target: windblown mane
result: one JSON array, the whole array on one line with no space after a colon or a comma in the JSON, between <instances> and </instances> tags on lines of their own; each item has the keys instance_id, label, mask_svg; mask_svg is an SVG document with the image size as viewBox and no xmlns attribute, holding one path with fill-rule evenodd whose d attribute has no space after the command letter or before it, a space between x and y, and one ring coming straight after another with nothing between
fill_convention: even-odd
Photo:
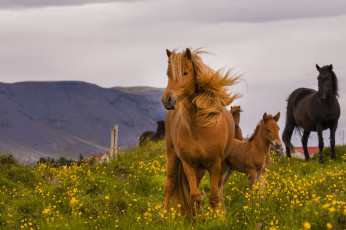
<instances>
[{"instance_id":1,"label":"windblown mane","mask_svg":"<svg viewBox=\"0 0 346 230\"><path fill-rule=\"evenodd\" d=\"M263 123L263 118L257 125L254 131L250 137L249 137L247 141L251 142L255 137L257 134L262 123ZM269 114L267 117L268 120L273 119L273 116Z\"/></svg>"},{"instance_id":2,"label":"windblown mane","mask_svg":"<svg viewBox=\"0 0 346 230\"><path fill-rule=\"evenodd\" d=\"M334 94L338 97L339 96L338 91L338 80L335 73L333 72L335 71L331 71L331 74L333 86L333 90Z\"/></svg>"},{"instance_id":3,"label":"windblown mane","mask_svg":"<svg viewBox=\"0 0 346 230\"><path fill-rule=\"evenodd\" d=\"M190 87L194 87L193 93L192 95L186 92L191 92L191 88L185 88L184 95L179 102L179 108L181 115L183 124L188 131L191 132L191 118L188 109L191 105L195 106L197 113L197 117L193 120L197 122L200 127L208 127L217 124L221 121L221 114L224 107L232 103L236 99L241 96L238 94L228 93L227 88L239 82L241 75L232 74L232 70L225 71L221 70L216 71L210 68L202 62L202 60L199 55L207 52L196 49L191 53L191 59L195 73L195 85ZM185 59L184 53L175 53L174 49L170 58L170 62L173 80L181 80L183 77L183 70Z\"/></svg>"}]
</instances>

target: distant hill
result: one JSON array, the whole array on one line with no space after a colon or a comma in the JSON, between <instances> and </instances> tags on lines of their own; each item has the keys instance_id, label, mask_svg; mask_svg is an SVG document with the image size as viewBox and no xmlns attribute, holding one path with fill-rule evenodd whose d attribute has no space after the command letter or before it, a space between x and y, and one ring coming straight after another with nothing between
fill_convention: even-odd
<instances>
[{"instance_id":1,"label":"distant hill","mask_svg":"<svg viewBox=\"0 0 346 230\"><path fill-rule=\"evenodd\" d=\"M115 124L119 124L119 146L136 145L140 134L147 130L156 130L156 120L164 119L166 112L161 103L161 96L164 90L150 87L125 87L103 88L96 85L83 82L22 82L10 84L0 83L0 153L10 153L22 162L34 162L40 157L52 157L57 158L61 156L76 159L82 153L86 158L92 153L109 151L111 130Z\"/></svg>"}]
</instances>

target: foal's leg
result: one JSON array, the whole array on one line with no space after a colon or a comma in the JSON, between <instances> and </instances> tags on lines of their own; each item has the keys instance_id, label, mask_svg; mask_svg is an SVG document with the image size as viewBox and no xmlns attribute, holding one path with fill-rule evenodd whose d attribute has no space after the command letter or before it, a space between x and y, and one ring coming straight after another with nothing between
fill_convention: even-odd
<instances>
[{"instance_id":1,"label":"foal's leg","mask_svg":"<svg viewBox=\"0 0 346 230\"><path fill-rule=\"evenodd\" d=\"M322 132L323 131L321 126L319 124L317 127L317 131L319 142L319 163L323 164L323 152L322 154L323 150L324 144Z\"/></svg>"},{"instance_id":2,"label":"foal's leg","mask_svg":"<svg viewBox=\"0 0 346 230\"><path fill-rule=\"evenodd\" d=\"M338 124L337 120L331 127L330 130L330 141L331 151L332 153L331 158L334 160L336 160L335 149L335 134Z\"/></svg>"},{"instance_id":3,"label":"foal's leg","mask_svg":"<svg viewBox=\"0 0 346 230\"><path fill-rule=\"evenodd\" d=\"M266 190L265 192L266 187L267 171L268 170L272 162L270 154L268 154L265 160L265 164L264 168L260 171L258 176L257 177L258 181L259 179L259 187L260 191L262 191L264 197L266 194Z\"/></svg>"},{"instance_id":4,"label":"foal's leg","mask_svg":"<svg viewBox=\"0 0 346 230\"><path fill-rule=\"evenodd\" d=\"M217 158L211 167L210 172L210 180L211 192L209 198L210 203L214 210L215 210L220 200L220 196L219 189L218 187L219 183L221 168L221 158Z\"/></svg>"},{"instance_id":5,"label":"foal's leg","mask_svg":"<svg viewBox=\"0 0 346 230\"><path fill-rule=\"evenodd\" d=\"M307 147L308 140L310 133L310 131L307 131L305 129L301 140L302 144L304 150L305 160L308 161L310 157L309 156L309 155Z\"/></svg>"},{"instance_id":6,"label":"foal's leg","mask_svg":"<svg viewBox=\"0 0 346 230\"><path fill-rule=\"evenodd\" d=\"M251 193L253 191L253 187L256 181L257 176L258 174L256 170L254 169L250 169L252 170L249 170L247 174L248 174L249 189Z\"/></svg>"},{"instance_id":7,"label":"foal's leg","mask_svg":"<svg viewBox=\"0 0 346 230\"><path fill-rule=\"evenodd\" d=\"M261 170L257 177L257 178L259 182L259 189L262 193L264 197L266 193L265 192L266 185L267 173L266 168L265 168Z\"/></svg>"}]
</instances>

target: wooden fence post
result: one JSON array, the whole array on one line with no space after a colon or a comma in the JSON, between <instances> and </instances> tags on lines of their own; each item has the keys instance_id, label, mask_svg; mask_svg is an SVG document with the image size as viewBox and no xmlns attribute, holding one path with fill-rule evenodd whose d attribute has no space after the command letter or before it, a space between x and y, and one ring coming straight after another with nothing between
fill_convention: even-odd
<instances>
[{"instance_id":1,"label":"wooden fence post","mask_svg":"<svg viewBox=\"0 0 346 230\"><path fill-rule=\"evenodd\" d=\"M115 124L113 129L111 131L111 145L110 152L111 158L117 157L116 156L117 147L118 141L118 124Z\"/></svg>"}]
</instances>

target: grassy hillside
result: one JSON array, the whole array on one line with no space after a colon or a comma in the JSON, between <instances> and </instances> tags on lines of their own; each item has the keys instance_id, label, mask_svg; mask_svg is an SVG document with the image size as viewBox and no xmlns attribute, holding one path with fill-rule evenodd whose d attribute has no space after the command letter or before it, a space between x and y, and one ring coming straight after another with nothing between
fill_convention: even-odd
<instances>
[{"instance_id":1,"label":"grassy hillside","mask_svg":"<svg viewBox=\"0 0 346 230\"><path fill-rule=\"evenodd\" d=\"M329 149L325 149L325 164L321 166L315 158L307 163L301 160L282 158L273 158L274 163L269 172L267 183L267 194L264 198L257 190L251 204L248 193L246 176L239 173L232 175L224 191L227 213L212 212L207 198L210 192L208 175L203 180L200 189L203 196L203 213L205 217L205 222L198 216L194 221L186 220L173 209L163 218L163 191L165 176L165 166L166 160L163 141L156 144L149 144L141 149L137 148L122 153L119 158L108 164L101 164L74 166L67 168L61 167L55 168L48 165L41 165L33 169L23 165L19 166L10 165L0 166L0 229L7 229L171 229L325 229L329 228L338 229L346 229L346 198L345 194L346 182L346 147L337 147L337 161L330 161Z\"/></svg>"}]
</instances>

